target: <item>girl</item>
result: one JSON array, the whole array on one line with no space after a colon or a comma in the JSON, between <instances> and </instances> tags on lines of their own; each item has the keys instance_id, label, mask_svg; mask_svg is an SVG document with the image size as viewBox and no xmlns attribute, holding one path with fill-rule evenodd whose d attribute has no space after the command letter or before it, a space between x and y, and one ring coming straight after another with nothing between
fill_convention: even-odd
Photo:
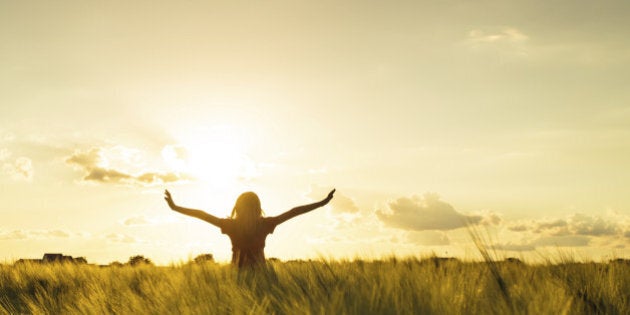
<instances>
[{"instance_id":1,"label":"girl","mask_svg":"<svg viewBox=\"0 0 630 315\"><path fill-rule=\"evenodd\" d=\"M265 262L264 251L266 235L273 233L276 226L296 216L313 210L328 204L336 190L334 188L324 200L310 204L296 207L280 215L273 217L263 217L260 200L256 194L252 192L245 192L239 196L232 211L230 218L219 218L200 210L191 209L177 206L174 202L169 191L165 190L165 199L171 209L178 212L203 220L220 228L222 233L229 235L232 245L232 264L239 267L254 266Z\"/></svg>"}]
</instances>

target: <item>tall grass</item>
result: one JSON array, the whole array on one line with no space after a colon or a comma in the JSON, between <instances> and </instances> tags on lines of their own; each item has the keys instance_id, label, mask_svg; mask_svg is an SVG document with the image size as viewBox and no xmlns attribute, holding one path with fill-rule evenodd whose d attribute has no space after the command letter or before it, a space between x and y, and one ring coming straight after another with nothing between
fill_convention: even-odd
<instances>
[{"instance_id":1,"label":"tall grass","mask_svg":"<svg viewBox=\"0 0 630 315\"><path fill-rule=\"evenodd\" d=\"M184 264L168 267L132 266L100 268L96 266L64 264L50 265L5 265L0 267L0 313L65 314L370 314L590 314L596 313L617 314L630 314L630 265L623 263L598 264L566 262L533 266L518 263L494 262L495 271L488 268L487 262L467 262L440 259L436 257L398 259L393 257L382 261L340 261L278 262L270 263L267 269L254 272L238 272L230 266L215 264ZM501 277L504 288L497 283L495 272ZM507 291L509 302L504 298Z\"/></svg>"}]
</instances>

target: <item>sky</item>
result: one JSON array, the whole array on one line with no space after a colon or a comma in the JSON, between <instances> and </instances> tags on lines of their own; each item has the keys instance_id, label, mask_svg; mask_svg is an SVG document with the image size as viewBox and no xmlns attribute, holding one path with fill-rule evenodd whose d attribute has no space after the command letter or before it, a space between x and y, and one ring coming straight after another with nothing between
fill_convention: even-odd
<instances>
[{"instance_id":1,"label":"sky","mask_svg":"<svg viewBox=\"0 0 630 315\"><path fill-rule=\"evenodd\" d=\"M630 26L628 1L232 1L0 1L0 261L39 257L48 252L60 252L103 264L141 254L163 265L211 252L220 262L230 260L230 240L212 225L169 210L163 199L164 188L170 190L176 203L227 218L239 193L252 190L260 196L266 215L277 215L294 207L320 200L334 187L338 191L330 205L282 224L267 239L266 256L284 259L336 258L341 259L436 255L473 259L477 254L468 229L479 230L498 256L533 260L570 254L579 259L601 260L630 256L630 92Z\"/></svg>"}]
</instances>

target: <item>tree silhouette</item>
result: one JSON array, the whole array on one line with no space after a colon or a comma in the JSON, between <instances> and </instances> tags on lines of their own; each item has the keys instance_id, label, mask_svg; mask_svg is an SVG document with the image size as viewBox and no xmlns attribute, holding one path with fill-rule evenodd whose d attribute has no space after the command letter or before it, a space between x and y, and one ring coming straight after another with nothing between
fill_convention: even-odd
<instances>
[{"instance_id":1,"label":"tree silhouette","mask_svg":"<svg viewBox=\"0 0 630 315\"><path fill-rule=\"evenodd\" d=\"M73 261L78 264L87 264L87 261L85 257L76 257L78 258L74 258Z\"/></svg>"},{"instance_id":2,"label":"tree silhouette","mask_svg":"<svg viewBox=\"0 0 630 315\"><path fill-rule=\"evenodd\" d=\"M194 258L194 262L198 264L209 263L213 263L214 261L214 259L213 254L200 254Z\"/></svg>"},{"instance_id":3,"label":"tree silhouette","mask_svg":"<svg viewBox=\"0 0 630 315\"><path fill-rule=\"evenodd\" d=\"M128 264L132 266L143 265L153 265L152 261L149 259L141 255L137 255L129 258Z\"/></svg>"}]
</instances>

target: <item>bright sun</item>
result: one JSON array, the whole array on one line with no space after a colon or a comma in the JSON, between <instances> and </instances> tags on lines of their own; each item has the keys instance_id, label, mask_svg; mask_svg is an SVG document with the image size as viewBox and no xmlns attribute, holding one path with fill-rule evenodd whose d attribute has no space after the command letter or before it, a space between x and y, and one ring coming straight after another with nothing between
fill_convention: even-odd
<instances>
[{"instance_id":1,"label":"bright sun","mask_svg":"<svg viewBox=\"0 0 630 315\"><path fill-rule=\"evenodd\" d=\"M236 129L230 126L223 126L204 129L198 129L182 137L178 145L166 145L162 151L162 156L167 164L175 171L189 174L201 181L213 185L229 185L250 177L254 174L253 164L246 154L245 145Z\"/></svg>"}]
</instances>

